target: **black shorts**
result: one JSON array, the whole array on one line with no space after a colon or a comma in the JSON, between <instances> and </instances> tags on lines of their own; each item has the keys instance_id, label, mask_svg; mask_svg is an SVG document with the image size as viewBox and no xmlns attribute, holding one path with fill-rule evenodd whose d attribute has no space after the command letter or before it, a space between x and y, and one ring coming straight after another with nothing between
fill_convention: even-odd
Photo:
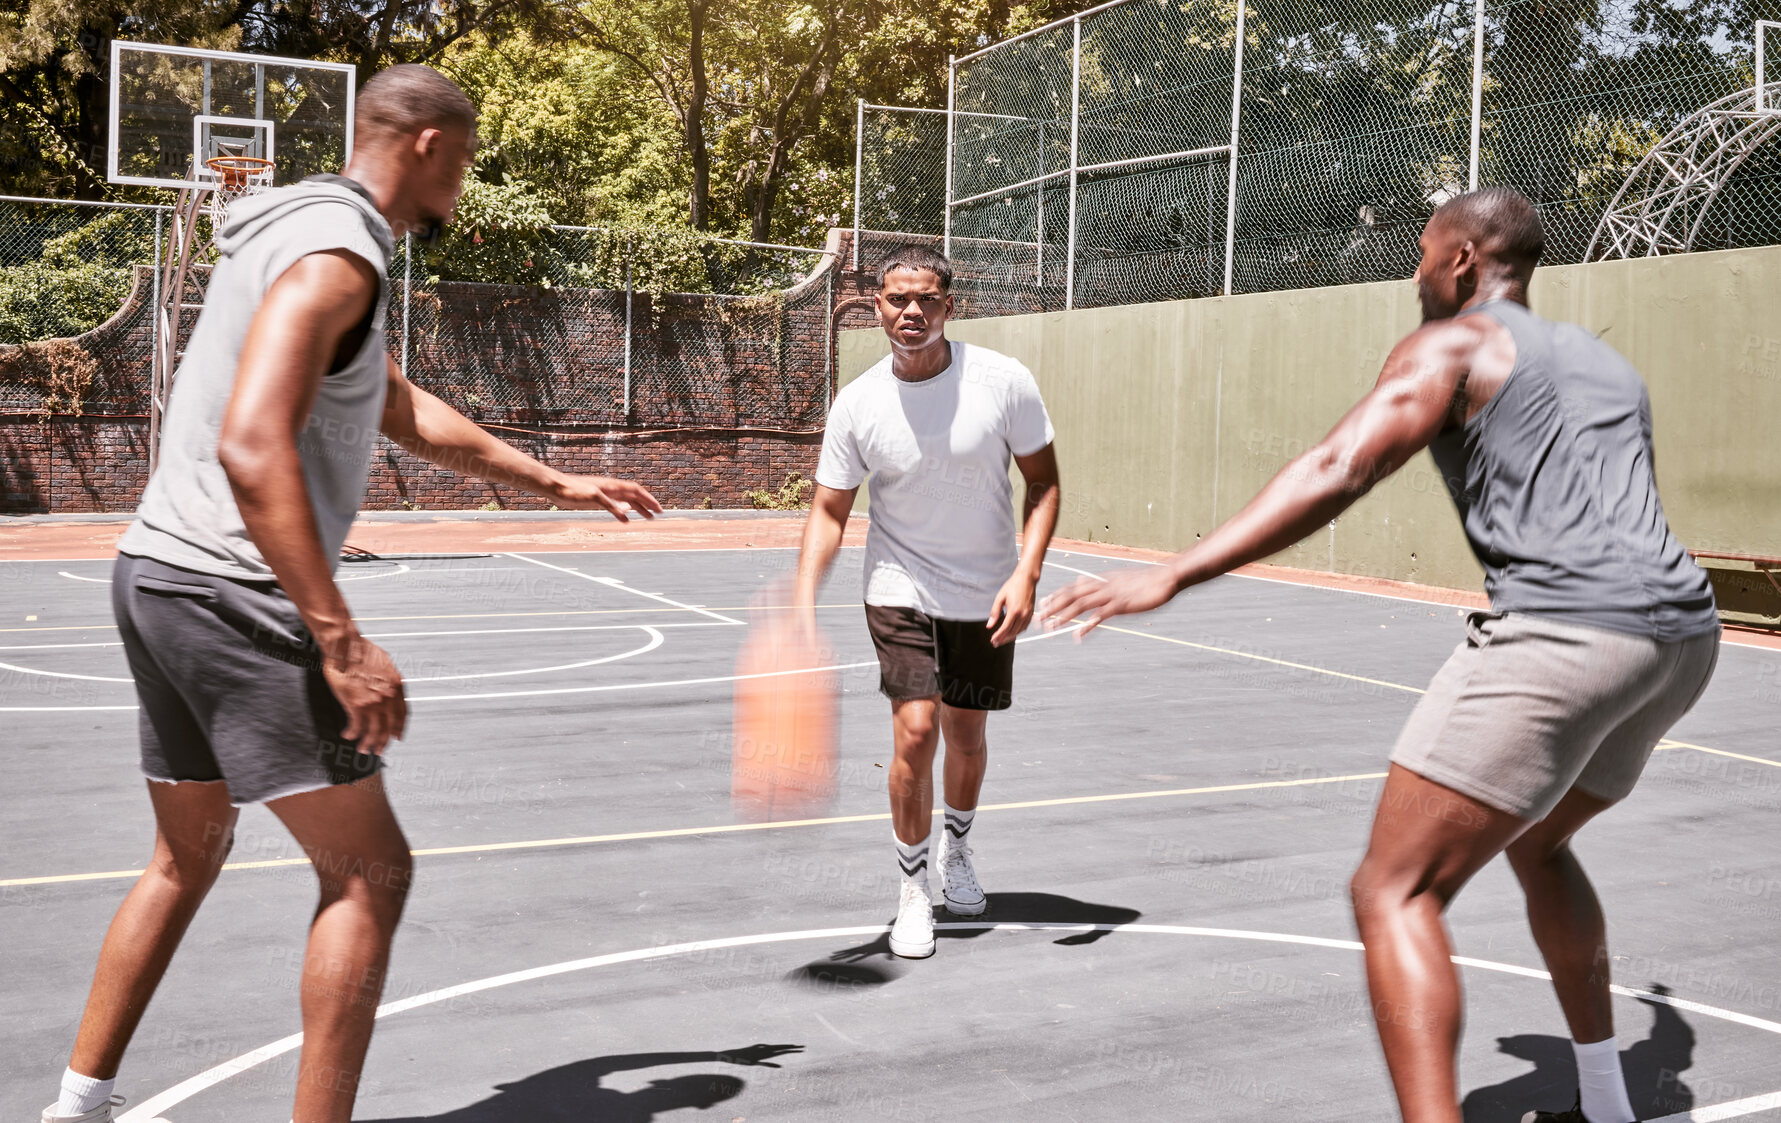
<instances>
[{"instance_id":1,"label":"black shorts","mask_svg":"<svg viewBox=\"0 0 1781 1123\"><path fill-rule=\"evenodd\" d=\"M865 605L867 621L881 667L881 691L894 701L936 696L955 709L1002 710L1011 707L1012 673L1015 648L1013 641L997 648L990 643L992 632L982 620L959 621L933 618L913 608Z\"/></svg>"},{"instance_id":2,"label":"black shorts","mask_svg":"<svg viewBox=\"0 0 1781 1123\"><path fill-rule=\"evenodd\" d=\"M358 752L355 743L342 737L346 714L322 677L320 655L290 598L274 583L231 579L198 573L150 559L119 555L113 571L112 602L141 707L139 724L142 771L152 780L174 782L226 782L234 805L257 803L366 778L379 772L381 757Z\"/></svg>"}]
</instances>

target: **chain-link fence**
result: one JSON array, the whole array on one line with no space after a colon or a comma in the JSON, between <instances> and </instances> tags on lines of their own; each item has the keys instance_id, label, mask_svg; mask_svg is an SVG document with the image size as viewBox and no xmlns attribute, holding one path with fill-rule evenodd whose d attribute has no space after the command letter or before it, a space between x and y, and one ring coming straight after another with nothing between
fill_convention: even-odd
<instances>
[{"instance_id":1,"label":"chain-link fence","mask_svg":"<svg viewBox=\"0 0 1781 1123\"><path fill-rule=\"evenodd\" d=\"M945 234L965 288L1025 285L1027 300L1061 308L1404 278L1415 269L1419 229L1439 203L1473 185L1514 185L1542 209L1551 264L1583 261L1614 197L1664 183L1668 142L1694 162L1677 174L1709 213L1680 240L1691 250L1781 243L1781 144L1762 143L1781 128L1758 112L1754 26L1781 17L1781 0L1741 0L1731 7L1690 0L1243 0L1118 0L954 61L947 151L936 180L945 180ZM882 123L860 134L861 194L875 194L874 168L899 163L894 130ZM1781 29L1770 29L1764 58L1767 105L1781 109ZM1749 94L1723 122L1705 108L1741 90ZM1673 209L1647 207L1640 221L1663 222Z\"/></svg>"},{"instance_id":2,"label":"chain-link fence","mask_svg":"<svg viewBox=\"0 0 1781 1123\"><path fill-rule=\"evenodd\" d=\"M853 258L852 268L859 269L860 231L887 231L938 236L945 232L946 113L940 110L921 110L874 105L861 101L857 104Z\"/></svg>"},{"instance_id":3,"label":"chain-link fence","mask_svg":"<svg viewBox=\"0 0 1781 1123\"><path fill-rule=\"evenodd\" d=\"M497 422L810 430L821 426L831 384L833 269L825 269L826 251L731 241L676 231L549 227L487 235L454 234L431 256L402 243L390 268L388 344L411 379L479 420ZM168 250L171 208L0 198L0 414L45 416L60 413L142 416L147 414L161 264Z\"/></svg>"},{"instance_id":4,"label":"chain-link fence","mask_svg":"<svg viewBox=\"0 0 1781 1123\"><path fill-rule=\"evenodd\" d=\"M153 297L156 268L164 251L169 207L94 205L0 197L0 415L46 415L63 412L135 415L146 411L153 340ZM72 336L84 336L85 345L71 345Z\"/></svg>"}]
</instances>

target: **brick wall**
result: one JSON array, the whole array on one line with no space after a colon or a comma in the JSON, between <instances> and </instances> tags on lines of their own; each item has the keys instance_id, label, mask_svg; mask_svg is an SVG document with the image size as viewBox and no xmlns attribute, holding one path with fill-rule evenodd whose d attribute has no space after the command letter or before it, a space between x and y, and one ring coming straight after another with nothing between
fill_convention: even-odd
<instances>
[{"instance_id":1,"label":"brick wall","mask_svg":"<svg viewBox=\"0 0 1781 1123\"><path fill-rule=\"evenodd\" d=\"M748 506L746 491L777 488L789 473L813 474L833 369L833 344L838 330L871 326L875 266L889 248L915 238L873 234L862 242L861 273L852 272L850 231L832 231L824 264L792 290L757 298L638 293L633 295L630 406L624 404L624 293L447 282L413 293L407 362L409 377L530 454L563 470L642 479L669 507ZM97 367L77 417L64 408L43 418L46 351L0 347L0 514L131 510L146 480L152 276L139 266L134 290L116 316L86 335L54 345L89 357ZM366 509L465 509L493 502L512 508L541 508L546 501L435 467L381 440L374 457ZM960 315L979 316L1040 310L1039 298L1019 287L977 277L960 286ZM401 307L393 301L388 344L399 352Z\"/></svg>"}]
</instances>

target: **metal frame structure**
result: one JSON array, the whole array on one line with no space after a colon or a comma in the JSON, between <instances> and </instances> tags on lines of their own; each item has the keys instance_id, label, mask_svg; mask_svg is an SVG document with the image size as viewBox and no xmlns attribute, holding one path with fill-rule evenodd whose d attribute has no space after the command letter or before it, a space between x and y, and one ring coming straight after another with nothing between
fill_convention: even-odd
<instances>
[{"instance_id":1,"label":"metal frame structure","mask_svg":"<svg viewBox=\"0 0 1781 1123\"><path fill-rule=\"evenodd\" d=\"M1755 56L1754 61L1754 92L1755 108L1757 112L1781 112L1781 95L1772 105L1767 96L1767 87L1776 83L1767 83L1767 33L1773 31L1781 40L1781 21L1758 20L1755 24L1754 37Z\"/></svg>"},{"instance_id":2,"label":"metal frame structure","mask_svg":"<svg viewBox=\"0 0 1781 1123\"><path fill-rule=\"evenodd\" d=\"M356 67L350 64L116 40L111 43L108 111L107 180L114 184L159 187L177 191L165 252L158 258L155 280L148 455L150 476L157 467L161 428L181 354L180 341L184 314L202 309L213 250L215 220L208 238L202 235L199 220L206 213L218 177L204 162L205 126L243 126L263 135L264 158L273 159L275 122L264 116L266 69L286 68L343 74L345 87L343 164L352 155ZM192 121L193 153L184 180L120 174L123 57L125 53L156 54L203 64L203 94ZM211 64L218 61L255 66L254 118L219 116L211 113ZM157 219L157 248L160 244L160 223Z\"/></svg>"},{"instance_id":3,"label":"metal frame structure","mask_svg":"<svg viewBox=\"0 0 1781 1123\"><path fill-rule=\"evenodd\" d=\"M1078 201L1080 176L1227 154L1230 162L1227 193L1225 292L1231 291L1231 264L1235 230L1236 156L1240 139L1243 52L1245 38L1246 4L1238 3L1236 32L1230 143L1087 165L1080 164L1080 153L1083 20L1133 0L1109 1L965 55L948 58L947 117L944 253L951 256L953 209L1031 188L1037 192L1037 227L1034 245L1036 283L1044 282L1044 192L1049 181L1067 177L1069 189L1065 273L1065 308L1074 308ZM1070 131L1068 167L1044 172L1044 135L1045 119L957 111L956 102L958 66L1025 39L1060 27L1067 23L1073 27ZM954 196L954 121L961 115L1032 121L1039 129L1041 175L962 198ZM864 110L856 134L856 205L855 242L857 247L859 227L859 176Z\"/></svg>"},{"instance_id":4,"label":"metal frame structure","mask_svg":"<svg viewBox=\"0 0 1781 1123\"><path fill-rule=\"evenodd\" d=\"M1036 249L1035 274L1040 284L1044 282L1044 191L1049 182L1068 177L1070 216L1068 222L1065 308L1074 308L1076 255L1077 205L1081 176L1149 165L1226 155L1228 162L1223 283L1224 294L1236 292L1234 267L1238 204L1238 166L1242 142L1242 108L1248 31L1246 2L1236 4L1229 144L1081 166L1080 162L1082 21L1134 0L1109 1L965 55L949 58L946 109L872 105L861 100L856 111L854 266L858 270L864 171L863 153L865 110L874 109L916 113L945 113L948 117L945 162L945 224L941 248L950 255L953 241L952 225L953 209L1031 188L1038 192L1040 223L1034 245ZM978 115L956 109L959 67L1019 41L1063 27L1068 22L1073 28L1069 167L1050 171L1028 179L964 197L956 197L954 121L960 116ZM1472 58L1468 190L1480 186L1488 0L1473 0ZM1008 119L1036 121L1042 129L1047 122L1027 118Z\"/></svg>"},{"instance_id":5,"label":"metal frame structure","mask_svg":"<svg viewBox=\"0 0 1781 1123\"><path fill-rule=\"evenodd\" d=\"M1781 109L1762 108L1771 97L1781 101L1781 80L1730 94L1707 105L1674 127L1639 161L1602 216L1585 255L1585 261L1653 256L1691 251L1707 216L1728 181L1760 145L1781 134Z\"/></svg>"}]
</instances>

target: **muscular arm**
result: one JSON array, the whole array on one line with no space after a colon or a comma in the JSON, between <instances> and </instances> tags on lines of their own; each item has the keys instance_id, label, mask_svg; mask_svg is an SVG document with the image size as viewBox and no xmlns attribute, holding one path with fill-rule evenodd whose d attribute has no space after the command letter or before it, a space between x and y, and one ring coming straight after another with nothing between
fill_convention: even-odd
<instances>
[{"instance_id":1,"label":"muscular arm","mask_svg":"<svg viewBox=\"0 0 1781 1123\"><path fill-rule=\"evenodd\" d=\"M388 365L388 390L381 426L384 433L410 453L448 469L543 496L566 508L603 508L621 521L628 521L627 513L641 513L648 519L663 509L648 490L630 481L599 477L570 475L550 468L489 433L435 396L405 379L392 359Z\"/></svg>"},{"instance_id":2,"label":"muscular arm","mask_svg":"<svg viewBox=\"0 0 1781 1123\"><path fill-rule=\"evenodd\" d=\"M1480 341L1477 327L1462 319L1424 325L1394 348L1374 389L1356 404L1317 445L1284 467L1248 504L1199 543L1152 570L1123 571L1103 583L1080 581L1050 598L1042 608L1044 617L1065 620L1083 617L1092 625L1110 616L1153 609L1188 587L1278 552L1327 524L1431 442L1447 426L1465 415L1461 392Z\"/></svg>"},{"instance_id":3,"label":"muscular arm","mask_svg":"<svg viewBox=\"0 0 1781 1123\"><path fill-rule=\"evenodd\" d=\"M298 439L343 337L362 321L376 297L378 280L370 264L347 252L326 252L304 256L271 286L249 328L241 354L235 386L221 428L218 453L248 533L319 644L328 652L356 633L343 597L333 581L331 561L323 548L299 458Z\"/></svg>"},{"instance_id":4,"label":"muscular arm","mask_svg":"<svg viewBox=\"0 0 1781 1123\"><path fill-rule=\"evenodd\" d=\"M343 340L363 322L377 295L378 277L368 262L341 250L305 255L272 284L249 327L241 353L234 389L223 419L217 452L247 531L320 648L325 679L349 715L344 736L356 740L361 751L380 752L391 738L403 735L406 717L400 677L387 655L360 635L336 583L314 516L298 450L298 438Z\"/></svg>"}]
</instances>

